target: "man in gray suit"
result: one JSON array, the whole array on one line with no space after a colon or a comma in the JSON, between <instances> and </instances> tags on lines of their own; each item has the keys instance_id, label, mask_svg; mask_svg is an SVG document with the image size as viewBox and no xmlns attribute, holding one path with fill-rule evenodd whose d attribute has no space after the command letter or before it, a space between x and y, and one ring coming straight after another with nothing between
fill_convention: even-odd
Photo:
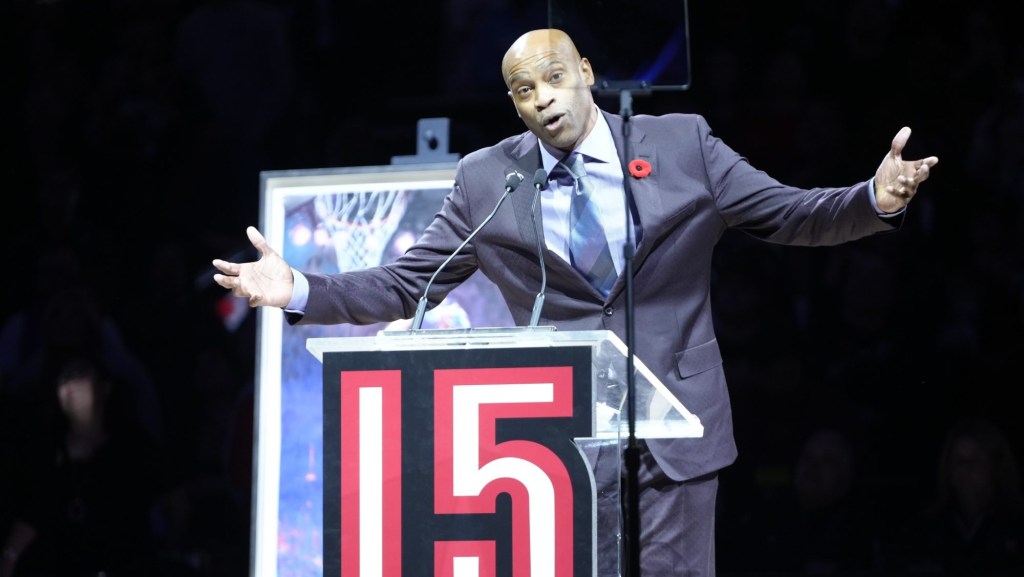
<instances>
[{"instance_id":1,"label":"man in gray suit","mask_svg":"<svg viewBox=\"0 0 1024 577\"><path fill-rule=\"evenodd\" d=\"M541 324L564 330L609 330L626 340L623 243L627 240L627 214L636 240L633 262L635 353L705 425L704 436L696 439L649 440L641 446L639 471L642 575L714 576L714 523L719 471L737 458L729 396L711 316L709 292L713 249L727 228L736 228L771 243L807 246L832 245L899 228L905 208L938 159L902 160L902 151L911 133L905 126L897 134L873 177L849 187L802 189L784 185L754 167L713 134L702 116L688 114L631 117L628 143L623 141L623 118L600 110L593 100L594 71L562 30L533 30L515 40L500 66L512 100L528 131L467 155L458 164L454 185L440 211L414 246L392 264L335 275L303 274L290 268L252 226L246 232L261 256L257 262L236 263L214 260L216 282L257 306L282 307L292 324L370 323L412 318L430 277L492 210L504 191L504 176L515 171L531 176L542 167L550 177L539 198L549 277ZM448 265L430 287L429 302L435 305L478 269L498 286L517 326L528 324L540 279L530 216L532 194L515 195ZM607 246L577 249L574 227L596 217ZM581 236L597 237L592 228ZM623 194L627 178L631 195Z\"/></svg>"}]
</instances>

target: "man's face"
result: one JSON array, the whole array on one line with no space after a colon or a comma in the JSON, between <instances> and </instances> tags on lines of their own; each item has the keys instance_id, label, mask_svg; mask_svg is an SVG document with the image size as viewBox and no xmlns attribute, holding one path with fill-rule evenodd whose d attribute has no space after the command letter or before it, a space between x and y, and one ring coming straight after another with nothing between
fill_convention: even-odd
<instances>
[{"instance_id":1,"label":"man's face","mask_svg":"<svg viewBox=\"0 0 1024 577\"><path fill-rule=\"evenodd\" d=\"M504 59L502 68L509 91L518 113L530 131L547 144L567 152L576 148L590 132L596 122L597 112L590 89L594 82L593 72L588 61L580 58L568 38L545 32L526 34L510 48Z\"/></svg>"}]
</instances>

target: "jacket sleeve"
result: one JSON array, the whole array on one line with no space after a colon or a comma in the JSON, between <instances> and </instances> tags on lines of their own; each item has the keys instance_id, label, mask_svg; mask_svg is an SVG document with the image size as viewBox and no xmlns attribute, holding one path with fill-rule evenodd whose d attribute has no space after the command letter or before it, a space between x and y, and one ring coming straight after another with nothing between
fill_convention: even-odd
<instances>
[{"instance_id":1,"label":"jacket sleeve","mask_svg":"<svg viewBox=\"0 0 1024 577\"><path fill-rule=\"evenodd\" d=\"M715 204L727 226L740 229L760 239L779 244L811 246L834 245L877 233L897 229L902 222L902 217L880 218L871 202L869 180L846 187L803 189L786 185L754 167L743 157L714 135L704 118L698 117L695 127L708 182Z\"/></svg>"}]
</instances>

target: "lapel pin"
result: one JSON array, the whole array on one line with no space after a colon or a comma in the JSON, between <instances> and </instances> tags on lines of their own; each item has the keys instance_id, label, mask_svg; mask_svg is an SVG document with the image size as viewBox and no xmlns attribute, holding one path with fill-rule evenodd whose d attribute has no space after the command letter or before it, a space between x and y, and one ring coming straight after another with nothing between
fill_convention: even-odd
<instances>
[{"instance_id":1,"label":"lapel pin","mask_svg":"<svg viewBox=\"0 0 1024 577\"><path fill-rule=\"evenodd\" d=\"M628 169L631 175L636 178L643 178L647 176L651 173L652 167L650 163L644 160L638 159L631 160L628 165Z\"/></svg>"}]
</instances>

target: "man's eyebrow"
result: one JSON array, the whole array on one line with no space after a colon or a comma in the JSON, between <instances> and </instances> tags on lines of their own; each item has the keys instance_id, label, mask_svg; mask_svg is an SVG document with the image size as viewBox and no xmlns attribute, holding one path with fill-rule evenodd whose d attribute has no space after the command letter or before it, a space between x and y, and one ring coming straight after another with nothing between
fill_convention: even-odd
<instances>
[{"instance_id":1,"label":"man's eyebrow","mask_svg":"<svg viewBox=\"0 0 1024 577\"><path fill-rule=\"evenodd\" d=\"M546 70L552 67L561 65L565 65L565 63L562 59L558 57L554 57L543 61L537 67L542 70Z\"/></svg>"},{"instance_id":2,"label":"man's eyebrow","mask_svg":"<svg viewBox=\"0 0 1024 577\"><path fill-rule=\"evenodd\" d=\"M508 77L508 82L510 85L518 81L529 77L529 74L525 72L517 72Z\"/></svg>"},{"instance_id":3,"label":"man's eyebrow","mask_svg":"<svg viewBox=\"0 0 1024 577\"><path fill-rule=\"evenodd\" d=\"M544 60L537 64L536 68L540 71L544 72L551 68L558 66L565 66L565 61L559 58L551 58L553 59ZM512 74L509 78L509 83L521 78L530 76L529 71L525 70Z\"/></svg>"}]
</instances>

